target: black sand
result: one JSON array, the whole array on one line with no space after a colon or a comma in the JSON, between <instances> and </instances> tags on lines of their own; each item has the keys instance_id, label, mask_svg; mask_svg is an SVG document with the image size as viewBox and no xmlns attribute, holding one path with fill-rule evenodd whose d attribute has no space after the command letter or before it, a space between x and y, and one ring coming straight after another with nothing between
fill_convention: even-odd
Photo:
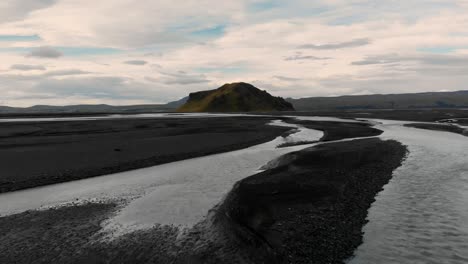
<instances>
[{"instance_id":1,"label":"black sand","mask_svg":"<svg viewBox=\"0 0 468 264\"><path fill-rule=\"evenodd\" d=\"M391 178L393 170L399 166L406 153L406 148L396 141L382 141L378 139L365 139L353 141L321 145L284 156L280 166L242 180L237 184L226 200L218 213L218 217L224 218L240 228L232 229L237 240L244 240L249 233L255 238L249 249L251 258L257 258L263 254L264 263L339 263L351 256L354 250L362 241L361 229L366 222L367 211L373 201L375 196Z\"/></svg>"},{"instance_id":2,"label":"black sand","mask_svg":"<svg viewBox=\"0 0 468 264\"><path fill-rule=\"evenodd\" d=\"M322 130L324 132L324 136L319 141L332 141L350 138L365 137L378 136L384 132L373 127L369 124L363 123L340 122L320 121L312 121L294 120L293 123L298 124L310 129Z\"/></svg>"},{"instance_id":3,"label":"black sand","mask_svg":"<svg viewBox=\"0 0 468 264\"><path fill-rule=\"evenodd\" d=\"M0 159L2 163L0 170L0 193L10 191L107 174L155 165L200 156L239 149L269 141L280 135L290 128L265 125L273 118L254 117L225 117L221 118L203 118L189 119L185 118L157 119L123 119L88 121L0 123Z\"/></svg>"},{"instance_id":4,"label":"black sand","mask_svg":"<svg viewBox=\"0 0 468 264\"><path fill-rule=\"evenodd\" d=\"M398 110L390 109L382 110L372 109L350 110L322 111L301 111L285 113L274 113L277 115L288 115L319 116L323 116L347 118L378 119L399 120L410 121L433 122L446 119L458 119L459 124L468 123L468 109L422 109L414 108L416 109Z\"/></svg>"},{"instance_id":5,"label":"black sand","mask_svg":"<svg viewBox=\"0 0 468 264\"><path fill-rule=\"evenodd\" d=\"M468 136L468 130L465 129L455 125L447 124L438 124L418 123L413 123L409 124L405 124L405 126L410 127L412 127L422 129L433 130L438 131L442 131L460 134L466 136Z\"/></svg>"},{"instance_id":6,"label":"black sand","mask_svg":"<svg viewBox=\"0 0 468 264\"><path fill-rule=\"evenodd\" d=\"M98 225L116 208L113 204L90 204L38 212L31 212L0 218L0 263L342 263L362 241L362 230L367 212L375 196L389 180L394 169L399 166L407 150L399 142L374 139L362 139L353 141L327 144L286 155L278 166L247 178L237 183L224 201L210 212L206 219L181 236L173 226L157 226L149 230L132 233L112 242L99 241Z\"/></svg>"}]
</instances>

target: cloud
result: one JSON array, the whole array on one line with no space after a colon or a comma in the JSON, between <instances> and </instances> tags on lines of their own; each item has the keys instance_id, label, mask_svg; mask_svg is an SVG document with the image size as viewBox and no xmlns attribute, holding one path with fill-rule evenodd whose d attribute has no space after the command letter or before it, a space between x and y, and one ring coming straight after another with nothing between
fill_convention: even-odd
<instances>
[{"instance_id":1,"label":"cloud","mask_svg":"<svg viewBox=\"0 0 468 264\"><path fill-rule=\"evenodd\" d=\"M398 76L396 79L394 75L384 74L367 78L355 78L352 76L332 76L328 78L323 78L318 81L318 86L323 88L330 87L335 87L331 90L326 90L326 96L330 96L348 94L346 95L371 94L387 94L398 93L419 92L438 91L442 89L446 89L452 91L462 90L466 89L464 83L468 82L468 76L464 75L460 75L459 78L452 78L454 77L440 72L434 75L426 75L422 79L417 73L415 76L414 72L410 72ZM411 90L409 90L409 86L411 86Z\"/></svg>"},{"instance_id":2,"label":"cloud","mask_svg":"<svg viewBox=\"0 0 468 264\"><path fill-rule=\"evenodd\" d=\"M320 0L294 0L288 1L252 0L226 1L221 5L216 0L187 0L180 4L170 0L146 1L124 0L104 0L97 2L82 0L0 0L0 26L1 38L0 58L9 75L1 75L0 87L1 101L9 94L11 104L42 103L53 102L41 98L51 97L61 103L60 98L73 98L64 102L113 102L135 100L159 101L176 99L196 90L214 88L226 82L257 80L283 97L320 96L362 93L366 91L377 92L436 90L441 87L448 89L465 85L468 53L468 5L461 5L461 0L406 1ZM60 59L44 64L41 56L22 56L39 46L53 47ZM9 65L45 65L48 71L9 69ZM142 59L148 63L139 67L124 62ZM33 99L13 99L17 93L38 98L36 103ZM55 90L45 91L45 84L53 85ZM2 23L11 13L12 22ZM333 80L334 76L346 76L339 81ZM67 94L60 95L60 84ZM120 78L115 81L99 78ZM136 92L145 96L134 98ZM426 82L429 77L438 81ZM29 38L38 40L24 41Z\"/></svg>"},{"instance_id":3,"label":"cloud","mask_svg":"<svg viewBox=\"0 0 468 264\"><path fill-rule=\"evenodd\" d=\"M35 41L39 41L41 40L40 36L36 35L0 35L0 42L6 41L9 42L24 42Z\"/></svg>"},{"instance_id":4,"label":"cloud","mask_svg":"<svg viewBox=\"0 0 468 264\"><path fill-rule=\"evenodd\" d=\"M303 80L300 78L295 78L283 76L273 76L273 78L275 78L279 80L284 81L291 82Z\"/></svg>"},{"instance_id":5,"label":"cloud","mask_svg":"<svg viewBox=\"0 0 468 264\"><path fill-rule=\"evenodd\" d=\"M283 60L287 61L291 61L306 60L328 60L332 58L328 57L319 57L308 55L303 55L303 54L299 52L295 54L295 55L287 57Z\"/></svg>"},{"instance_id":6,"label":"cloud","mask_svg":"<svg viewBox=\"0 0 468 264\"><path fill-rule=\"evenodd\" d=\"M127 60L129 61L124 61L125 64L134 65L145 65L149 62L142 60Z\"/></svg>"},{"instance_id":7,"label":"cloud","mask_svg":"<svg viewBox=\"0 0 468 264\"><path fill-rule=\"evenodd\" d=\"M175 84L182 85L199 84L204 83L208 83L211 81L206 78L206 76L202 74L198 75L189 74L183 71L179 71L175 73L159 72L164 76L157 80L163 84L171 85Z\"/></svg>"},{"instance_id":8,"label":"cloud","mask_svg":"<svg viewBox=\"0 0 468 264\"><path fill-rule=\"evenodd\" d=\"M380 55L369 56L361 60L351 62L351 65L361 66L370 65L378 65L398 63L407 62L417 62L421 64L430 65L435 65L449 67L464 66L468 66L468 56L452 55L431 54L417 55L407 56L409 55L402 56L395 54L386 54Z\"/></svg>"},{"instance_id":9,"label":"cloud","mask_svg":"<svg viewBox=\"0 0 468 264\"><path fill-rule=\"evenodd\" d=\"M69 69L65 70L60 70L50 71L40 74L31 74L27 75L23 74L0 74L0 78L4 80L25 81L33 81L37 82L42 81L51 77L72 76L77 75L81 75L92 74L92 72L83 71L78 69Z\"/></svg>"},{"instance_id":10,"label":"cloud","mask_svg":"<svg viewBox=\"0 0 468 264\"><path fill-rule=\"evenodd\" d=\"M144 83L132 78L127 78L119 76L81 76L83 75L64 76L64 78L52 78L42 75L35 75L33 79L23 75L1 75L0 92L2 95L2 105L27 106L38 104L51 104L56 105L88 103L93 104L106 103L117 104L163 103L187 95L186 91L172 87ZM15 84L15 89L8 88Z\"/></svg>"},{"instance_id":11,"label":"cloud","mask_svg":"<svg viewBox=\"0 0 468 264\"><path fill-rule=\"evenodd\" d=\"M48 46L41 46L43 47L38 47L33 49L27 56L28 57L47 58L58 58L64 55L63 54L63 53L52 47Z\"/></svg>"},{"instance_id":12,"label":"cloud","mask_svg":"<svg viewBox=\"0 0 468 264\"><path fill-rule=\"evenodd\" d=\"M319 44L321 45L313 44L307 44L298 46L299 49L307 49L328 50L333 50L337 49L350 48L364 46L370 44L371 42L369 39L365 38L360 38L362 39L357 39L350 41L337 43L325 44Z\"/></svg>"},{"instance_id":13,"label":"cloud","mask_svg":"<svg viewBox=\"0 0 468 264\"><path fill-rule=\"evenodd\" d=\"M69 69L67 70L62 70L50 71L46 73L42 74L42 76L47 77L63 76L76 75L80 75L89 74L93 72L84 71L77 69Z\"/></svg>"},{"instance_id":14,"label":"cloud","mask_svg":"<svg viewBox=\"0 0 468 264\"><path fill-rule=\"evenodd\" d=\"M10 66L10 69L14 70L25 71L38 70L43 71L47 69L44 66L40 65L31 65L19 64L15 64Z\"/></svg>"},{"instance_id":15,"label":"cloud","mask_svg":"<svg viewBox=\"0 0 468 264\"><path fill-rule=\"evenodd\" d=\"M25 17L30 13L37 10L49 7L56 3L56 0L2 0L2 3L0 5L0 22L6 22L13 21L21 19Z\"/></svg>"}]
</instances>

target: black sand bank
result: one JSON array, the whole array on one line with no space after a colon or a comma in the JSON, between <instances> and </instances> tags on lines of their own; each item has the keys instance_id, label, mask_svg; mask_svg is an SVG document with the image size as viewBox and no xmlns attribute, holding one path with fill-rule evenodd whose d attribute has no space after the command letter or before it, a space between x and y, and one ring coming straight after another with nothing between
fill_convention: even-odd
<instances>
[{"instance_id":1,"label":"black sand bank","mask_svg":"<svg viewBox=\"0 0 468 264\"><path fill-rule=\"evenodd\" d=\"M422 129L433 130L438 131L442 131L454 133L466 136L468 136L468 130L453 124L439 124L419 123L413 123L409 124L405 124L405 126L410 127L412 127Z\"/></svg>"},{"instance_id":2,"label":"black sand bank","mask_svg":"<svg viewBox=\"0 0 468 264\"><path fill-rule=\"evenodd\" d=\"M108 263L326 263L342 263L362 241L362 228L366 221L367 211L375 196L390 179L395 168L399 166L406 152L406 148L396 141L384 141L374 138L326 144L285 155L277 166L238 182L224 200L209 212L206 218L194 227L181 233L176 226L160 226L128 234L112 241L101 240L103 234L99 233L99 225L117 209L114 204L90 204L36 212L29 212L0 218L0 263Z\"/></svg>"},{"instance_id":3,"label":"black sand bank","mask_svg":"<svg viewBox=\"0 0 468 264\"><path fill-rule=\"evenodd\" d=\"M240 244L247 243L251 258L257 260L252 263L339 263L351 256L354 250L361 242L362 237L361 230L366 221L367 211L373 201L375 196L391 178L393 170L399 166L406 153L406 148L396 141L382 141L378 139L366 139L347 142L325 144L284 156L281 165L240 181L235 187L221 207L217 216L237 227L229 229L233 236Z\"/></svg>"},{"instance_id":4,"label":"black sand bank","mask_svg":"<svg viewBox=\"0 0 468 264\"><path fill-rule=\"evenodd\" d=\"M57 122L26 122L0 123L0 159L2 163L0 170L0 193L10 191L124 171L185 159L244 148L269 141L289 130L289 128L272 126L265 124L274 118L256 117L224 117L220 118L169 118L96 120L88 120Z\"/></svg>"}]
</instances>

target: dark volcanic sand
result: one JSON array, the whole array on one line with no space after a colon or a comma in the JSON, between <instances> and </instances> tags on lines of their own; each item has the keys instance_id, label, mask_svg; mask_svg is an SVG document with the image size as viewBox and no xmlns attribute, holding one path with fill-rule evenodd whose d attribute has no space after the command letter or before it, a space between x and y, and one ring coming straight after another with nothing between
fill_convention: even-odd
<instances>
[{"instance_id":1,"label":"dark volcanic sand","mask_svg":"<svg viewBox=\"0 0 468 264\"><path fill-rule=\"evenodd\" d=\"M304 112L274 113L278 115L288 115L319 116L323 116L347 118L377 119L399 120L410 121L435 122L436 121L446 119L468 118L468 109L419 109L397 110L387 109L389 110L365 109L360 110L347 110L325 111ZM463 123L468 121L461 119L460 122Z\"/></svg>"},{"instance_id":2,"label":"dark volcanic sand","mask_svg":"<svg viewBox=\"0 0 468 264\"><path fill-rule=\"evenodd\" d=\"M412 123L410 124L405 124L405 126L410 127L432 130L450 132L460 134L466 136L468 136L468 130L465 129L455 125L447 124L436 124L416 123Z\"/></svg>"},{"instance_id":3,"label":"dark volcanic sand","mask_svg":"<svg viewBox=\"0 0 468 264\"><path fill-rule=\"evenodd\" d=\"M37 212L31 212L0 218L0 263L219 263L340 263L352 254L354 249L360 244L367 211L375 196L389 180L394 169L399 166L407 150L398 142L375 139L363 139L354 141L325 144L284 156L279 166L247 178L237 183L224 201L210 212L206 219L181 236L174 226L157 226L152 229L129 234L111 242L99 241L98 225L116 208L111 204L89 204Z\"/></svg>"},{"instance_id":4,"label":"dark volcanic sand","mask_svg":"<svg viewBox=\"0 0 468 264\"><path fill-rule=\"evenodd\" d=\"M341 122L319 121L314 121L294 120L293 123L298 124L310 129L322 130L324 132L324 136L319 141L332 141L344 139L349 138L366 137L377 136L383 133L381 130L374 128L369 124L363 123L351 123Z\"/></svg>"},{"instance_id":5,"label":"dark volcanic sand","mask_svg":"<svg viewBox=\"0 0 468 264\"><path fill-rule=\"evenodd\" d=\"M324 142L353 138L367 137L378 136L384 132L371 126L373 125L366 123L343 122L329 121L311 121L294 119L290 118L287 118L283 121L290 123L298 124L307 128L312 129L323 131L324 135L319 141ZM285 147L308 144L316 143L316 141L299 141L301 142L283 143L277 147Z\"/></svg>"},{"instance_id":6,"label":"dark volcanic sand","mask_svg":"<svg viewBox=\"0 0 468 264\"><path fill-rule=\"evenodd\" d=\"M242 180L235 187L221 207L217 217L225 218L229 216L226 221L231 220L240 227L234 236L241 240L248 234L255 234L256 239L249 249L251 257L258 257L263 253L267 263L339 263L351 256L354 250L362 241L362 227L366 222L367 211L373 201L375 196L391 178L393 170L399 166L406 153L406 148L396 141L382 141L378 139L364 139L345 142L326 144L284 156L280 166Z\"/></svg>"},{"instance_id":7,"label":"dark volcanic sand","mask_svg":"<svg viewBox=\"0 0 468 264\"><path fill-rule=\"evenodd\" d=\"M86 121L0 123L0 159L2 163L0 170L0 193L15 190L90 177L150 166L200 156L239 149L269 141L280 135L290 128L265 125L273 118L255 117L223 117L221 118L125 119Z\"/></svg>"}]
</instances>

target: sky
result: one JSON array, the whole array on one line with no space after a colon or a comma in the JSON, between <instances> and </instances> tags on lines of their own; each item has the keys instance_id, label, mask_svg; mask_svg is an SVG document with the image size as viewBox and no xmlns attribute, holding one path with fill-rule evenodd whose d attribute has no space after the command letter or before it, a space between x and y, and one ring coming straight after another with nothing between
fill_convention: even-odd
<instances>
[{"instance_id":1,"label":"sky","mask_svg":"<svg viewBox=\"0 0 468 264\"><path fill-rule=\"evenodd\" d=\"M0 8L0 105L24 107L41 104L57 105L80 104L110 104L117 105L163 103L179 99L195 91L213 89L227 83L242 81L248 82L277 96L298 98L302 97L423 92L468 90L468 0L287 0L186 0L182 1L166 0L1 0Z\"/></svg>"}]
</instances>

